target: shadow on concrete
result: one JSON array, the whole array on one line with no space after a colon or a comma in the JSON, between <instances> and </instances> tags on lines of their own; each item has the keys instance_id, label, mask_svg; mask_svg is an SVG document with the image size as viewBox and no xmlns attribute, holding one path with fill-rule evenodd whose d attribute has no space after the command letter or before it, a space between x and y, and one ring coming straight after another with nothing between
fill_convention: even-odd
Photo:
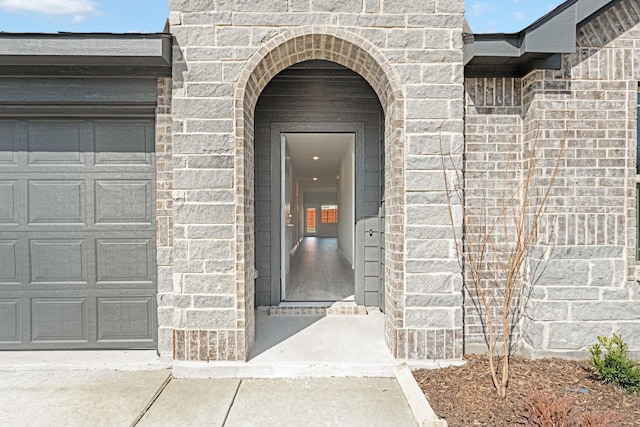
<instances>
[{"instance_id":1,"label":"shadow on concrete","mask_svg":"<svg viewBox=\"0 0 640 427\"><path fill-rule=\"evenodd\" d=\"M366 315L293 316L270 316L268 310L258 309L256 313L256 341L250 352L247 367L263 367L277 376L313 375L342 376L393 376L392 368L396 363L386 345L384 338L384 316L379 310L372 310Z\"/></svg>"}]
</instances>

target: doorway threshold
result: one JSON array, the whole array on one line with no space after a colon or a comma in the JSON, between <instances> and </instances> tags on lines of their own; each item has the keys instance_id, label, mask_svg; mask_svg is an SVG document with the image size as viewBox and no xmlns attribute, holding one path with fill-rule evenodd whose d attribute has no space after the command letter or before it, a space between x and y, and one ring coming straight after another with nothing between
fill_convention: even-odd
<instances>
[{"instance_id":1,"label":"doorway threshold","mask_svg":"<svg viewBox=\"0 0 640 427\"><path fill-rule=\"evenodd\" d=\"M316 301L312 302L282 302L277 306L269 306L269 316L321 316L344 315L366 315L373 311L381 311L376 307L368 307L357 305L353 302L337 301Z\"/></svg>"}]
</instances>

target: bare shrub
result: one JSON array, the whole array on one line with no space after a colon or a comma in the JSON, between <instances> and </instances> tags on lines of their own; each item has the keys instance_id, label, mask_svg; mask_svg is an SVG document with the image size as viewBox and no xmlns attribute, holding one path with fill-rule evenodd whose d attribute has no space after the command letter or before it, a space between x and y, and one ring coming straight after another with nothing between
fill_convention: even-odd
<instances>
[{"instance_id":1,"label":"bare shrub","mask_svg":"<svg viewBox=\"0 0 640 427\"><path fill-rule=\"evenodd\" d=\"M584 415L582 422L581 427L613 427L617 425L621 420L619 416L615 412L611 411L605 412L590 412Z\"/></svg>"},{"instance_id":2,"label":"bare shrub","mask_svg":"<svg viewBox=\"0 0 640 427\"><path fill-rule=\"evenodd\" d=\"M526 152L527 160L523 159L525 151L518 152L514 138L496 175L501 179L492 178L493 188L478 189L468 204L462 158L445 152L441 144L441 156L445 187L454 240L463 265L466 290L481 316L489 355L489 367L493 384L499 396L505 397L509 376L509 358L514 330L523 313L527 290L523 284L524 266L533 248L539 241L544 211L563 156L566 139L562 141L552 168L546 168L546 177L538 177L536 168L538 140L534 141ZM459 210L462 217L462 230L458 228L456 219Z\"/></svg>"}]
</instances>

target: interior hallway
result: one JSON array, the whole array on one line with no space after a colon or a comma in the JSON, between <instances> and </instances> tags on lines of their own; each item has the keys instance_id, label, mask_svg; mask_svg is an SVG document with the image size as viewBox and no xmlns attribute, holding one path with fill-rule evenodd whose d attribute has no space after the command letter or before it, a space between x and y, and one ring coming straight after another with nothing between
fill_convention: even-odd
<instances>
[{"instance_id":1,"label":"interior hallway","mask_svg":"<svg viewBox=\"0 0 640 427\"><path fill-rule=\"evenodd\" d=\"M287 289L286 301L354 301L354 272L349 264L338 252L338 239L333 237L304 237L291 263L290 279Z\"/></svg>"}]
</instances>

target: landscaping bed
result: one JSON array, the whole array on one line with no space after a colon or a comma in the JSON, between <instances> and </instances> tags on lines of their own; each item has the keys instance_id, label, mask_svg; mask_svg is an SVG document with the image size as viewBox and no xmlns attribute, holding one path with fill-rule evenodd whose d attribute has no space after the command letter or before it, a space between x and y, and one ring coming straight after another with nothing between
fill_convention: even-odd
<instances>
[{"instance_id":1,"label":"landscaping bed","mask_svg":"<svg viewBox=\"0 0 640 427\"><path fill-rule=\"evenodd\" d=\"M422 369L414 372L414 376L438 416L445 419L450 427L467 426L508 426L527 425L527 420L523 417L525 405L523 398L531 397L532 389L543 392L553 399L561 399L567 396L574 399L570 407L576 419L580 419L585 412L615 412L618 421L608 425L617 426L640 426L640 397L631 395L614 385L601 382L587 360L575 361L555 359L526 360L520 357L512 357L510 364L511 373L506 399L499 398L494 390L488 368L488 358L484 356L469 355L464 357L467 363L463 366L430 370Z\"/></svg>"}]
</instances>

